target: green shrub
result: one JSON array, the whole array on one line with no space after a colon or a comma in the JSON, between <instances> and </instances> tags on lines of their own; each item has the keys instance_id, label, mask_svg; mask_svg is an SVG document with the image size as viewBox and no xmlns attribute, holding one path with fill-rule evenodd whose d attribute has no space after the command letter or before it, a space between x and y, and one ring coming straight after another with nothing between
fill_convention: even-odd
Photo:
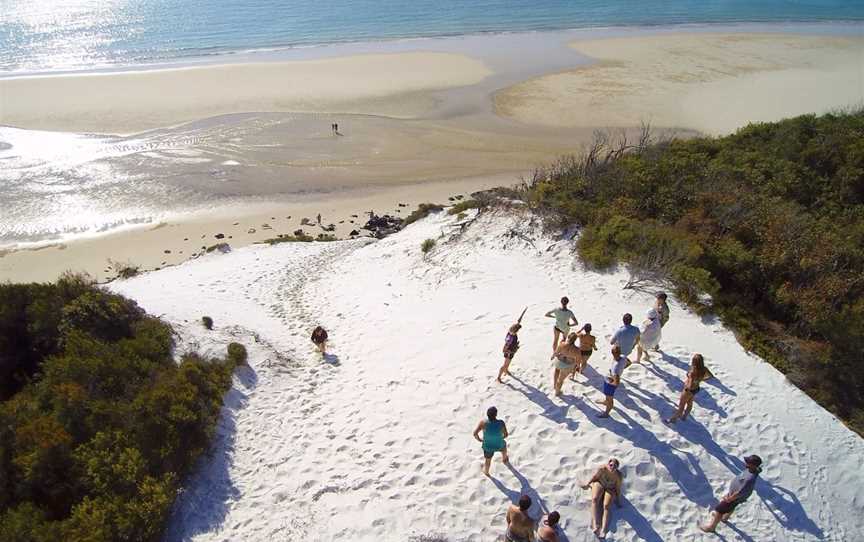
<instances>
[{"instance_id":1,"label":"green shrub","mask_svg":"<svg viewBox=\"0 0 864 542\"><path fill-rule=\"evenodd\" d=\"M128 279L138 275L140 271L140 266L129 262L120 262L110 259L108 260L109 268L115 272L119 278Z\"/></svg>"},{"instance_id":2,"label":"green shrub","mask_svg":"<svg viewBox=\"0 0 864 542\"><path fill-rule=\"evenodd\" d=\"M430 238L425 240L421 244L421 250L424 255L428 253L435 247L436 243L437 242L433 239Z\"/></svg>"},{"instance_id":3,"label":"green shrub","mask_svg":"<svg viewBox=\"0 0 864 542\"><path fill-rule=\"evenodd\" d=\"M245 365L248 358L248 354L245 346L239 343L233 342L228 345L227 350L228 360L236 366Z\"/></svg>"},{"instance_id":4,"label":"green shrub","mask_svg":"<svg viewBox=\"0 0 864 542\"><path fill-rule=\"evenodd\" d=\"M418 208L405 218L404 224L407 225L426 217L433 212L439 212L444 209L443 205L428 203L421 203Z\"/></svg>"},{"instance_id":5,"label":"green shrub","mask_svg":"<svg viewBox=\"0 0 864 542\"><path fill-rule=\"evenodd\" d=\"M449 215L457 215L471 209L481 208L481 204L479 200L475 199L471 199L462 201L450 207L447 211Z\"/></svg>"},{"instance_id":6,"label":"green shrub","mask_svg":"<svg viewBox=\"0 0 864 542\"><path fill-rule=\"evenodd\" d=\"M577 251L588 266L603 270L622 262L631 273L631 284L644 279L668 283L679 298L703 313L711 305L744 345L789 374L789 378L819 402L852 424L864 419L864 367L859 363L864 341L864 229L864 110L847 114L803 117L749 126L723 138L698 138L637 145L628 149L614 147L611 138L599 137L584 155L564 158L536 173L526 188L525 198L531 207L550 217L550 224L582 226ZM842 386L832 374L846 375ZM852 425L855 430L864 433L862 425Z\"/></svg>"},{"instance_id":7,"label":"green shrub","mask_svg":"<svg viewBox=\"0 0 864 542\"><path fill-rule=\"evenodd\" d=\"M233 369L246 352L242 345L233 343L225 360L206 360L190 353L177 365L172 356L173 332L168 324L147 315L132 301L104 291L83 278L68 276L54 284L0 285L0 316L0 329L16 332L14 339L0 334L0 368L18 379L13 383L3 382L4 401L0 403L0 540L158 540L181 484L212 440L225 392L230 388Z\"/></svg>"}]
</instances>

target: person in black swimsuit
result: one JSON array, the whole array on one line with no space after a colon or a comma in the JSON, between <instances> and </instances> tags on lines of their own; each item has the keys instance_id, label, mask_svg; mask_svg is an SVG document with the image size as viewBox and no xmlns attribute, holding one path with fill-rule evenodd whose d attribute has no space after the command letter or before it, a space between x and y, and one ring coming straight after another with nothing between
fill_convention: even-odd
<instances>
[{"instance_id":1,"label":"person in black swimsuit","mask_svg":"<svg viewBox=\"0 0 864 542\"><path fill-rule=\"evenodd\" d=\"M690 413L695 395L700 389L700 383L715 376L705 367L703 355L697 353L692 356L690 371L688 371L684 386L680 397L677 411L673 416L666 420L667 423L673 423L681 419L685 419Z\"/></svg>"}]
</instances>

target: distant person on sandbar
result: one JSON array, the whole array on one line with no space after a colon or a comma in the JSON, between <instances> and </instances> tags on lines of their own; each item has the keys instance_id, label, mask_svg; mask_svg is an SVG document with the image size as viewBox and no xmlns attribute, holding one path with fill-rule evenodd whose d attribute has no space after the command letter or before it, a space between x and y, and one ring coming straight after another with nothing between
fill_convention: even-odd
<instances>
[{"instance_id":1,"label":"distant person on sandbar","mask_svg":"<svg viewBox=\"0 0 864 542\"><path fill-rule=\"evenodd\" d=\"M636 362L640 364L643 354L647 362L651 360L648 350L654 350L659 343L661 338L661 325L658 313L656 309L652 308L646 312L646 318L643 322L640 331L639 343L637 345L637 357Z\"/></svg>"},{"instance_id":2,"label":"distant person on sandbar","mask_svg":"<svg viewBox=\"0 0 864 542\"><path fill-rule=\"evenodd\" d=\"M604 383L603 388L604 400L597 402L605 405L605 412L596 414L599 417L604 418L609 416L614 406L614 395L620 383L620 379L627 364L627 360L621 353L620 346L616 345L611 349L612 359L608 374Z\"/></svg>"},{"instance_id":3,"label":"distant person on sandbar","mask_svg":"<svg viewBox=\"0 0 864 542\"><path fill-rule=\"evenodd\" d=\"M566 342L562 342L558 347L554 355L556 359L554 364L555 368L553 375L553 387L555 396L560 396L562 393L561 389L564 382L570 374L574 372L581 363L581 353L576 345L576 341L579 336L575 333L570 333L567 338Z\"/></svg>"},{"instance_id":4,"label":"distant person on sandbar","mask_svg":"<svg viewBox=\"0 0 864 542\"><path fill-rule=\"evenodd\" d=\"M532 504L531 498L527 495L521 495L517 505L510 505L506 515L507 527L504 537L505 542L532 542L534 533L534 520L527 514Z\"/></svg>"},{"instance_id":5,"label":"distant person on sandbar","mask_svg":"<svg viewBox=\"0 0 864 542\"><path fill-rule=\"evenodd\" d=\"M619 461L611 457L607 463L600 467L586 484L582 485L582 489L592 489L592 519L591 524L592 530L598 538L604 539L607 531L610 517L610 510L613 499L618 508L622 508L620 500L623 487L623 478L619 470Z\"/></svg>"},{"instance_id":6,"label":"distant person on sandbar","mask_svg":"<svg viewBox=\"0 0 864 542\"><path fill-rule=\"evenodd\" d=\"M746 469L730 482L727 493L720 501L714 509L709 524L705 525L699 525L700 529L705 532L713 533L720 521L726 521L737 507L748 499L752 493L761 470L762 459L755 454L744 458Z\"/></svg>"},{"instance_id":7,"label":"distant person on sandbar","mask_svg":"<svg viewBox=\"0 0 864 542\"><path fill-rule=\"evenodd\" d=\"M497 380L499 383L503 383L501 379L504 375L510 376L509 367L512 360L519 347L518 332L521 328L521 324L517 323L511 326L505 338L503 352L504 361L502 366L499 370Z\"/></svg>"},{"instance_id":8,"label":"distant person on sandbar","mask_svg":"<svg viewBox=\"0 0 864 542\"><path fill-rule=\"evenodd\" d=\"M594 351L597 350L596 341L596 337L591 335L592 327L591 323L586 323L577 333L579 340L579 348L581 356L581 361L575 372L570 375L571 380L575 381L575 375L577 372L581 375L588 363L588 360Z\"/></svg>"},{"instance_id":9,"label":"distant person on sandbar","mask_svg":"<svg viewBox=\"0 0 864 542\"><path fill-rule=\"evenodd\" d=\"M338 135L340 135L339 131L339 127L338 123L334 123L334 132Z\"/></svg>"},{"instance_id":10,"label":"distant person on sandbar","mask_svg":"<svg viewBox=\"0 0 864 542\"><path fill-rule=\"evenodd\" d=\"M318 213L316 218L317 220L318 225L321 225L322 221L322 217L320 213Z\"/></svg>"},{"instance_id":11,"label":"distant person on sandbar","mask_svg":"<svg viewBox=\"0 0 864 542\"><path fill-rule=\"evenodd\" d=\"M311 339L322 355L326 353L326 343L328 339L328 335L325 329L321 326L317 326L313 331Z\"/></svg>"},{"instance_id":12,"label":"distant person on sandbar","mask_svg":"<svg viewBox=\"0 0 864 542\"><path fill-rule=\"evenodd\" d=\"M566 296L561 298L561 306L546 313L546 317L551 318L555 318L555 324L553 330L553 345L552 350L553 356L559 344L559 336L562 343L569 334L571 324L573 326L578 325L578 322L573 312L568 309L569 300Z\"/></svg>"},{"instance_id":13,"label":"distant person on sandbar","mask_svg":"<svg viewBox=\"0 0 864 542\"><path fill-rule=\"evenodd\" d=\"M480 421L473 434L474 438L482 443L482 448L485 460L484 462L483 473L488 476L491 460L495 452L501 452L502 456L502 461L505 465L509 463L506 447L506 439L509 433L505 424L502 420L497 420L497 408L493 406L487 410L487 419ZM483 435L481 439L479 435L482 430Z\"/></svg>"},{"instance_id":14,"label":"distant person on sandbar","mask_svg":"<svg viewBox=\"0 0 864 542\"><path fill-rule=\"evenodd\" d=\"M537 532L537 542L559 542L559 539L557 531L557 526L560 520L560 515L556 510L548 514L545 520L543 520L540 527Z\"/></svg>"},{"instance_id":15,"label":"distant person on sandbar","mask_svg":"<svg viewBox=\"0 0 864 542\"><path fill-rule=\"evenodd\" d=\"M611 345L616 345L620 347L621 355L628 359L625 365L629 366L631 363L629 356L638 343L640 336L640 329L632 325L632 315L626 312L622 318L623 324L613 335L610 340Z\"/></svg>"},{"instance_id":16,"label":"distant person on sandbar","mask_svg":"<svg viewBox=\"0 0 864 542\"><path fill-rule=\"evenodd\" d=\"M683 389L680 396L677 411L673 416L666 420L667 423L673 423L677 421L686 419L692 409L692 405L696 394L700 391L700 383L715 376L710 371L705 365L703 356L697 352L692 356L690 369L687 374Z\"/></svg>"},{"instance_id":17,"label":"distant person on sandbar","mask_svg":"<svg viewBox=\"0 0 864 542\"><path fill-rule=\"evenodd\" d=\"M656 294L655 303L655 310L659 313L661 328L665 326L669 319L670 315L670 310L667 301L667 294L661 291ZM659 351L660 348L659 343L654 347L654 351Z\"/></svg>"}]
</instances>

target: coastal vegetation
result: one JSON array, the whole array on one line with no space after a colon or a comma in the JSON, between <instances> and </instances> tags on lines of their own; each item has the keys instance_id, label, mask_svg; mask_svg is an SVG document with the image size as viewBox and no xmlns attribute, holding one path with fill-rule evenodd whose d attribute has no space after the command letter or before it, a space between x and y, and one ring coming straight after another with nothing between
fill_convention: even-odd
<instances>
[{"instance_id":1,"label":"coastal vegetation","mask_svg":"<svg viewBox=\"0 0 864 542\"><path fill-rule=\"evenodd\" d=\"M444 209L443 205L431 203L420 203L418 208L405 218L404 223L406 226L423 218L434 212L439 212Z\"/></svg>"},{"instance_id":2,"label":"coastal vegetation","mask_svg":"<svg viewBox=\"0 0 864 542\"><path fill-rule=\"evenodd\" d=\"M652 141L647 127L636 141L601 133L583 154L565 158L539 171L526 183L524 197L535 210L545 213L553 227L581 226L578 251L586 265L602 270L623 263L632 275L627 286L635 289L672 288L679 298L703 314L717 314L744 346L776 366L796 385L863 435L864 425L864 265L864 111L819 116L807 115L774 123L750 125L727 137Z\"/></svg>"},{"instance_id":3,"label":"coastal vegetation","mask_svg":"<svg viewBox=\"0 0 864 542\"><path fill-rule=\"evenodd\" d=\"M53 284L0 284L0 540L31 541L79 540L98 541L129 540L158 540L179 489L201 454L209 447L234 368L247 360L244 346L235 343L229 346L226 359L205 359L191 352L178 362L172 357L173 331L167 323L146 314L134 301L101 289L82 276L66 275Z\"/></svg>"},{"instance_id":4,"label":"coastal vegetation","mask_svg":"<svg viewBox=\"0 0 864 542\"><path fill-rule=\"evenodd\" d=\"M436 245L435 239L427 238L421 244L421 252L425 255L429 253Z\"/></svg>"}]
</instances>

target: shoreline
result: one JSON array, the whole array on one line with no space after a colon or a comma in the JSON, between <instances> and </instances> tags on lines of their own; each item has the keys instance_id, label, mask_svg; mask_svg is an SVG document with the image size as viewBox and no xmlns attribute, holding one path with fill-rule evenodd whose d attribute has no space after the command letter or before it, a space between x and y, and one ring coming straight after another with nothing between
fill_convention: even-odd
<instances>
[{"instance_id":1,"label":"shoreline","mask_svg":"<svg viewBox=\"0 0 864 542\"><path fill-rule=\"evenodd\" d=\"M132 73L212 66L230 66L239 64L321 59L387 51L416 50L422 45L424 50L448 49L462 41L541 35L574 35L573 39L600 39L618 37L623 35L646 36L661 34L730 32L728 33L794 33L806 34L859 35L864 27L864 19L827 19L804 21L740 21L667 23L659 24L617 25L547 28L527 30L496 30L417 36L404 36L312 43L287 44L243 49L232 49L206 54L194 54L130 64L112 64L91 68L0 71L0 81L10 79L75 75Z\"/></svg>"},{"instance_id":2,"label":"shoreline","mask_svg":"<svg viewBox=\"0 0 864 542\"><path fill-rule=\"evenodd\" d=\"M130 221L167 212L171 231L190 227L199 236L253 214L259 232L268 212L249 211L249 201L268 201L274 216L316 215L311 206L330 204L338 222L369 208L349 206L346 200L364 198L382 210L411 212L418 202L443 203L449 195L491 187L482 179L505 179L505 184L588 143L596 129L627 130L648 119L656 129L688 137L696 133L719 134L750 122L824 110L841 82L850 82L843 92L864 94L864 65L844 64L827 79L819 76L824 66L835 66L838 49L855 59L849 44L864 44L864 37L847 33L864 25L848 23L837 36L838 25L710 25L680 33L682 26L641 28L632 36L598 29L424 39L319 48L314 57L133 72L0 79L0 138L17 117L26 128L9 128L4 134L18 147L0 142L0 155L14 185L21 179L60 176L62 189L77 197L80 183L90 192L71 210L50 192L27 193L10 204L0 201L0 227L10 232L97 230L104 223L67 219L63 211L102 220L118 210ZM52 249L19 248L0 254L0 280L50 280L68 267L83 268L100 279L106 276L104 261L113 250L119 259L136 254L126 245L166 243L148 225L53 243ZM150 269L178 260L180 246L166 246L170 259L148 253L144 266ZM791 87L804 77L803 94L786 91L777 99L777 90ZM135 133L131 136L82 137L80 133ZM724 102L754 105L730 113ZM336 121L345 133L331 134L327 126ZM208 211L214 203L231 207L214 214ZM757 34L751 31L768 26L775 31ZM40 141L55 136L49 150ZM676 41L686 42L682 51L673 50ZM515 97L506 109L501 97ZM845 49L824 45L843 42Z\"/></svg>"}]
</instances>

